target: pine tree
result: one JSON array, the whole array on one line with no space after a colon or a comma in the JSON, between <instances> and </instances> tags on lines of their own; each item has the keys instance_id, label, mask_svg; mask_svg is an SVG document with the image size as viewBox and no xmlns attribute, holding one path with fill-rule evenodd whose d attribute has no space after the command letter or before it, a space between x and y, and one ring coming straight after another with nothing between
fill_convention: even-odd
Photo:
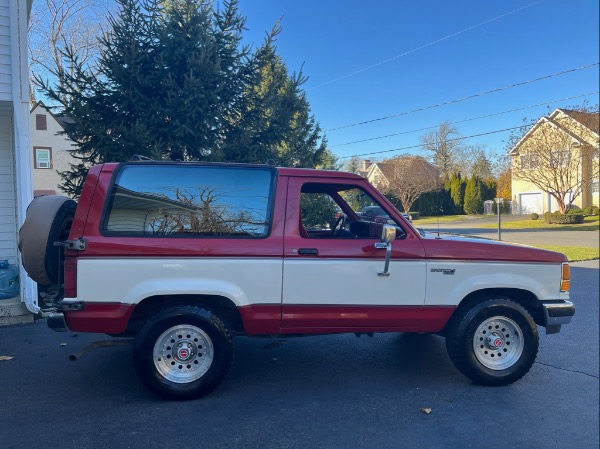
<instances>
[{"instance_id":1,"label":"pine tree","mask_svg":"<svg viewBox=\"0 0 600 449\"><path fill-rule=\"evenodd\" d=\"M301 72L290 75L286 65L276 51L275 38L282 31L277 23L260 48L253 55L251 69L245 91L236 109L229 117L229 121L223 145L215 154L215 159L228 161L262 163L269 159L274 160L278 165L296 167L311 167L324 166L332 169L336 164L331 153L326 148L326 141L323 136L319 125L311 114L309 104L301 87L306 80Z\"/></svg>"},{"instance_id":2,"label":"pine tree","mask_svg":"<svg viewBox=\"0 0 600 449\"><path fill-rule=\"evenodd\" d=\"M453 209L453 213L458 214L462 214L464 210L464 202L466 186L467 186L466 181L462 179L460 173L453 173L451 178L450 185L450 193Z\"/></svg>"},{"instance_id":3,"label":"pine tree","mask_svg":"<svg viewBox=\"0 0 600 449\"><path fill-rule=\"evenodd\" d=\"M470 214L480 214L483 210L483 196L482 192L483 188L483 184L482 179L476 176L472 176L468 181L466 187L464 199L464 209L465 213Z\"/></svg>"},{"instance_id":4,"label":"pine tree","mask_svg":"<svg viewBox=\"0 0 600 449\"><path fill-rule=\"evenodd\" d=\"M62 105L61 113L71 118L64 131L77 145L70 152L79 162L72 165L70 171L63 173L63 189L73 196L78 196L88 168L97 163L128 160L135 154L163 160L202 160L263 163L270 158L285 166L337 168L337 160L326 148L326 141L301 87L306 79L301 72L290 75L274 44L274 38L280 31L278 24L261 47L253 55L240 43L245 20L238 12L238 0L222 1L217 8L211 0L119 0L119 14L110 19L110 27L100 41L101 53L96 73L86 69L71 49L67 48L65 56L74 71L56 73L61 82L54 87L42 82L42 90L52 99Z\"/></svg>"},{"instance_id":5,"label":"pine tree","mask_svg":"<svg viewBox=\"0 0 600 449\"><path fill-rule=\"evenodd\" d=\"M192 0L171 0L166 7L164 22L159 34L160 50L159 62L160 66L160 87L162 103L160 109L160 136L165 143L162 149L162 157L174 160L196 160L209 159L220 144L225 118L242 92L244 73L248 49L240 48L241 34L246 19L239 15L236 1L225 2L223 10L213 11L212 2Z\"/></svg>"},{"instance_id":6,"label":"pine tree","mask_svg":"<svg viewBox=\"0 0 600 449\"><path fill-rule=\"evenodd\" d=\"M97 75L85 69L70 48L64 54L74 69L72 74L62 71L56 74L63 82L54 87L42 82L42 89L48 96L62 105L62 113L72 119L65 127L65 134L78 145L70 153L81 162L72 165L70 171L63 173L63 190L77 197L88 167L97 163L128 160L136 154L157 159L189 160L207 158L220 142L222 125L227 111L232 108L244 85L242 73L246 63L245 49L239 47L244 20L237 12L237 1L224 2L223 10L212 11L212 2L189 0L119 0L119 14L110 20L110 27L100 40L101 52Z\"/></svg>"},{"instance_id":7,"label":"pine tree","mask_svg":"<svg viewBox=\"0 0 600 449\"><path fill-rule=\"evenodd\" d=\"M77 163L72 164L69 171L61 173L63 180L60 188L76 198L79 194L89 166L102 162L124 160L133 154L149 154L157 143L151 136L150 128L143 118L152 102L147 96L152 93L152 70L156 53L155 42L150 33L156 28L160 11L159 0L148 0L141 3L129 0L120 0L121 6L118 16L110 19L110 31L104 34L100 43L103 48L96 71L86 68L71 46L66 47L64 54L69 71L59 67L54 74L59 80L55 87L38 77L36 81L47 96L61 105L61 114L67 117L64 127L66 135L78 145L69 151Z\"/></svg>"}]
</instances>

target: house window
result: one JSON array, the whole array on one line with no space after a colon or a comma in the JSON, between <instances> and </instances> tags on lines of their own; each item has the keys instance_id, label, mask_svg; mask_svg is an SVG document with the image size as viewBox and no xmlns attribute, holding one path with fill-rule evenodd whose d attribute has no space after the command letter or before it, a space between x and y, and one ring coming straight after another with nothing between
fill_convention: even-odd
<instances>
[{"instance_id":1,"label":"house window","mask_svg":"<svg viewBox=\"0 0 600 449\"><path fill-rule=\"evenodd\" d=\"M34 150L34 161L36 169L52 169L52 148L43 148L35 147Z\"/></svg>"},{"instance_id":2,"label":"house window","mask_svg":"<svg viewBox=\"0 0 600 449\"><path fill-rule=\"evenodd\" d=\"M36 130L47 130L47 124L46 115L44 114L36 114Z\"/></svg>"},{"instance_id":3,"label":"house window","mask_svg":"<svg viewBox=\"0 0 600 449\"><path fill-rule=\"evenodd\" d=\"M379 184L380 180L380 176L377 174L376 173L373 177L373 182L376 187Z\"/></svg>"},{"instance_id":4,"label":"house window","mask_svg":"<svg viewBox=\"0 0 600 449\"><path fill-rule=\"evenodd\" d=\"M571 157L571 152L568 150L556 150L551 152L551 163L553 167L568 167Z\"/></svg>"},{"instance_id":5,"label":"house window","mask_svg":"<svg viewBox=\"0 0 600 449\"><path fill-rule=\"evenodd\" d=\"M540 165L540 159L538 154L526 154L520 156L520 166L522 170L532 170L539 169Z\"/></svg>"},{"instance_id":6,"label":"house window","mask_svg":"<svg viewBox=\"0 0 600 449\"><path fill-rule=\"evenodd\" d=\"M600 182L596 181L592 183L592 192L593 194L597 194L600 193Z\"/></svg>"}]
</instances>

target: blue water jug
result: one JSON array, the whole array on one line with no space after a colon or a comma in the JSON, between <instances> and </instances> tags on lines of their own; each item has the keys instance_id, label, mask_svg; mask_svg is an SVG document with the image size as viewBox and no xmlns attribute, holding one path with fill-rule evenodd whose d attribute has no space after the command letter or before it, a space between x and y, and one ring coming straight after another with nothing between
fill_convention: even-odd
<instances>
[{"instance_id":1,"label":"blue water jug","mask_svg":"<svg viewBox=\"0 0 600 449\"><path fill-rule=\"evenodd\" d=\"M18 271L16 267L12 265L9 265L8 260L0 260L0 300L5 299L9 299L14 297L18 295L19 291L19 284Z\"/></svg>"}]
</instances>

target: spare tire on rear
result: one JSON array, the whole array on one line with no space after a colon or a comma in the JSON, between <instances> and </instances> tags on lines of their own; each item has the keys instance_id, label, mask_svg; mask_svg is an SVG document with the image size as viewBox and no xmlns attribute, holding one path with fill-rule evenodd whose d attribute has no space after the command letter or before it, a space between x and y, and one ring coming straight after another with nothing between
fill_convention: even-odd
<instances>
[{"instance_id":1,"label":"spare tire on rear","mask_svg":"<svg viewBox=\"0 0 600 449\"><path fill-rule=\"evenodd\" d=\"M45 285L60 284L59 274L62 269L62 248L54 246L54 242L64 241L68 238L77 204L74 200L58 195L50 195L34 198L27 209L25 221L19 232L19 241L18 246L21 253L23 266L30 277L39 284Z\"/></svg>"}]
</instances>

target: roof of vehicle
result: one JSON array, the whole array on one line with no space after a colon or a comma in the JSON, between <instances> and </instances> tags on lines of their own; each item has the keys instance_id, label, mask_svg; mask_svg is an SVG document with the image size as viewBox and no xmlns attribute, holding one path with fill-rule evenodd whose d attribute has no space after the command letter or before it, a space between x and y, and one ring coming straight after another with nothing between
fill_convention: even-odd
<instances>
[{"instance_id":1,"label":"roof of vehicle","mask_svg":"<svg viewBox=\"0 0 600 449\"><path fill-rule=\"evenodd\" d=\"M238 163L208 162L194 161L190 162L156 161L143 160L145 161L133 161L122 163L105 163L102 167L102 171L114 171L120 164L135 165L146 165L150 166L161 165L186 165L209 166L223 166L242 169L247 168L269 168L277 171L279 175L299 177L317 177L334 178L357 179L364 179L359 175L352 173L339 171L304 168L300 168L278 167L266 164L246 164Z\"/></svg>"}]
</instances>

